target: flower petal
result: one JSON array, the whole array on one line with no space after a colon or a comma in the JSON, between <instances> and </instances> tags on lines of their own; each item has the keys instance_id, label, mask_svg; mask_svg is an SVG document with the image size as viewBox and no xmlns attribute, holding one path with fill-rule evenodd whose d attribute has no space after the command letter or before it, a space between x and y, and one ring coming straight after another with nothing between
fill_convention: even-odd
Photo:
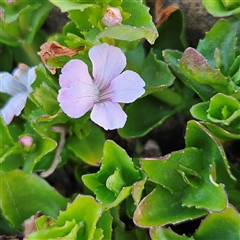
<instances>
[{"instance_id":1,"label":"flower petal","mask_svg":"<svg viewBox=\"0 0 240 240\"><path fill-rule=\"evenodd\" d=\"M118 48L105 43L103 44L97 45L91 48L89 52L89 56L92 62L93 68L93 74L94 80L96 85L101 89L108 85L112 79L113 79L117 76L122 72L126 65L126 58L122 51Z\"/></svg>"},{"instance_id":2,"label":"flower petal","mask_svg":"<svg viewBox=\"0 0 240 240\"><path fill-rule=\"evenodd\" d=\"M2 72L0 75L0 92L6 93L12 96L13 96L19 93L23 92L27 92L27 88L18 81L16 81L12 75L10 73L6 72Z\"/></svg>"},{"instance_id":3,"label":"flower petal","mask_svg":"<svg viewBox=\"0 0 240 240\"><path fill-rule=\"evenodd\" d=\"M29 68L27 65L23 64L19 64L18 68L17 68L13 71L13 75L14 79L20 83L27 88L29 93L32 91L31 84L35 81L36 77L36 66L34 67Z\"/></svg>"},{"instance_id":4,"label":"flower petal","mask_svg":"<svg viewBox=\"0 0 240 240\"><path fill-rule=\"evenodd\" d=\"M127 116L118 103L114 103L109 101L110 102L104 102L96 104L95 104L91 113L90 117L92 121L101 126L106 130L111 130L115 129L122 128L126 122Z\"/></svg>"},{"instance_id":5,"label":"flower petal","mask_svg":"<svg viewBox=\"0 0 240 240\"><path fill-rule=\"evenodd\" d=\"M26 103L27 97L28 97L28 93L20 93L11 98L10 99L1 111L1 114L6 124L9 124L12 120L14 116L19 116Z\"/></svg>"},{"instance_id":6,"label":"flower petal","mask_svg":"<svg viewBox=\"0 0 240 240\"><path fill-rule=\"evenodd\" d=\"M93 97L93 88L90 86L85 84L81 84L80 82L71 83L71 87L69 88L63 88L59 90L59 94L57 100L58 100L63 111L70 117L74 118L78 118L82 116L89 110L93 107L94 102Z\"/></svg>"},{"instance_id":7,"label":"flower petal","mask_svg":"<svg viewBox=\"0 0 240 240\"><path fill-rule=\"evenodd\" d=\"M116 102L129 103L134 101L139 97L144 94L145 90L144 88L145 84L145 83L141 77L136 73L132 71L128 70L127 70L112 80L111 84L104 94L108 96L108 98L112 100L110 101Z\"/></svg>"},{"instance_id":8,"label":"flower petal","mask_svg":"<svg viewBox=\"0 0 240 240\"><path fill-rule=\"evenodd\" d=\"M91 87L93 83L92 79L89 74L87 65L82 61L81 60L73 59L74 60L70 60L62 69L62 73L60 75L59 82L61 87L69 87L71 86L73 82L77 82L81 83L85 85L91 85Z\"/></svg>"}]
</instances>

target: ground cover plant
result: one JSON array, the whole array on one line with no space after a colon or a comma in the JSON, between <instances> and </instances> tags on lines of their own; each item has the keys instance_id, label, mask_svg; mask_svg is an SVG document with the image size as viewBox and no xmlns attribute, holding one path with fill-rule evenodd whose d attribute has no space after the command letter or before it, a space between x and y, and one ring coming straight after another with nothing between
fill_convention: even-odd
<instances>
[{"instance_id":1,"label":"ground cover plant","mask_svg":"<svg viewBox=\"0 0 240 240\"><path fill-rule=\"evenodd\" d=\"M0 71L0 130L0 231L1 239L120 239L184 240L221 239L236 240L240 238L240 46L240 1L216 0L203 0L202 4L209 13L218 19L196 46L190 46L186 37L184 14L179 7L171 5L161 14L160 21L154 22L147 2L139 0L101 0L97 1L71 0L37 0L31 1L5 0L0 2L0 48L1 54ZM50 34L46 28L46 22L53 10L58 9L67 20L59 31Z\"/></svg>"}]
</instances>

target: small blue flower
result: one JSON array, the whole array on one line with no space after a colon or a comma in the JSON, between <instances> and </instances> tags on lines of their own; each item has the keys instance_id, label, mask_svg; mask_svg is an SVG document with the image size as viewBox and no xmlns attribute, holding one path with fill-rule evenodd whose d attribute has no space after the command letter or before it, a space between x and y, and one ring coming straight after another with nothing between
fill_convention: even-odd
<instances>
[{"instance_id":1,"label":"small blue flower","mask_svg":"<svg viewBox=\"0 0 240 240\"><path fill-rule=\"evenodd\" d=\"M24 64L19 64L18 68L14 69L12 73L13 74L11 74L7 72L0 72L0 92L5 93L6 93L12 96L7 103L0 111L0 115L4 120L5 123L8 124L11 122L14 116L19 116L26 103L27 99L29 95L32 91L31 85L35 80L36 78L35 67L30 68Z\"/></svg>"}]
</instances>

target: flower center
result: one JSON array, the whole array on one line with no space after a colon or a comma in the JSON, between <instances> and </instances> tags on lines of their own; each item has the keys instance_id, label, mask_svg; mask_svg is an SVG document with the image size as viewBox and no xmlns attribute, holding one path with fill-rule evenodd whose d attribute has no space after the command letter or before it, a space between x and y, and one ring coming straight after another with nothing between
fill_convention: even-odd
<instances>
[{"instance_id":1,"label":"flower center","mask_svg":"<svg viewBox=\"0 0 240 240\"><path fill-rule=\"evenodd\" d=\"M98 85L93 84L93 90L94 98L93 96L94 102L95 103L99 103L107 101L111 100L110 99L110 93L108 89L108 85L103 87L101 87Z\"/></svg>"}]
</instances>

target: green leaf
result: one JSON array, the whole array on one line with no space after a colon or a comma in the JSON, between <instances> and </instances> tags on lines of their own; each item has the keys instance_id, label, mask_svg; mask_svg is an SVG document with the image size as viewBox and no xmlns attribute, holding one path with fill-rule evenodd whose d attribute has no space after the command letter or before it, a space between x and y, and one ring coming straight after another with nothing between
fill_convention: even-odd
<instances>
[{"instance_id":1,"label":"green leaf","mask_svg":"<svg viewBox=\"0 0 240 240\"><path fill-rule=\"evenodd\" d=\"M225 129L215 124L207 122L203 122L202 124L207 127L214 136L220 139L227 140L233 140L240 139L240 131L238 131L232 132L227 129Z\"/></svg>"},{"instance_id":2,"label":"green leaf","mask_svg":"<svg viewBox=\"0 0 240 240\"><path fill-rule=\"evenodd\" d=\"M128 231L130 230L125 230L120 228L116 228L114 232L115 234L115 239L118 240L126 240L130 239L139 240L150 240L150 238L148 233L145 229L137 228L133 228L135 229Z\"/></svg>"},{"instance_id":3,"label":"green leaf","mask_svg":"<svg viewBox=\"0 0 240 240\"><path fill-rule=\"evenodd\" d=\"M190 110L191 115L195 118L202 121L209 121L209 119L207 117L207 112L209 108L209 101L205 102L203 102L193 105Z\"/></svg>"},{"instance_id":4,"label":"green leaf","mask_svg":"<svg viewBox=\"0 0 240 240\"><path fill-rule=\"evenodd\" d=\"M195 180L194 183L193 187L189 188L188 189L185 196L183 197L182 201L182 205L190 207L194 206L197 208L201 208L206 209L209 211L221 211L225 209L227 205L227 196L223 184L216 184L212 172L214 168L215 171L214 166L210 169L205 169L202 171L198 173L201 174L201 181L196 182ZM193 181L192 176L189 176L188 181L189 179L189 182Z\"/></svg>"},{"instance_id":5,"label":"green leaf","mask_svg":"<svg viewBox=\"0 0 240 240\"><path fill-rule=\"evenodd\" d=\"M127 60L127 69L132 70L138 73L140 73L140 72L142 69L145 57L145 52L144 45L141 43L139 43L135 49L127 52L125 53Z\"/></svg>"},{"instance_id":6,"label":"green leaf","mask_svg":"<svg viewBox=\"0 0 240 240\"><path fill-rule=\"evenodd\" d=\"M172 85L175 78L168 67L167 66L163 61L158 60L152 50L151 50L147 57L145 59L143 63L143 65L140 72L139 73L140 75L144 80L146 84L145 88L146 90L145 95L146 95L153 92L158 91L164 88L166 88Z\"/></svg>"},{"instance_id":7,"label":"green leaf","mask_svg":"<svg viewBox=\"0 0 240 240\"><path fill-rule=\"evenodd\" d=\"M96 194L96 197L98 201L102 202L107 209L113 207L117 205L124 199L131 194L132 186L135 182L139 181L141 178L139 171L135 169L133 163L130 158L125 151L113 142L109 140L105 142L101 169L96 173L83 175L82 179L85 185ZM120 183L118 182L120 179Z\"/></svg>"},{"instance_id":8,"label":"green leaf","mask_svg":"<svg viewBox=\"0 0 240 240\"><path fill-rule=\"evenodd\" d=\"M184 150L172 153L171 154L156 160L152 159L142 159L142 166L143 170L147 173L149 180L159 184L173 193L182 192L184 196L182 198L182 205L189 207L195 206L197 208L202 208L206 209L210 211L218 211L222 210L226 207L227 201L227 197L222 185L219 185L214 182L214 176L212 176L210 167L205 167L203 171L203 166L202 151L198 149L194 148L186 148Z\"/></svg>"},{"instance_id":9,"label":"green leaf","mask_svg":"<svg viewBox=\"0 0 240 240\"><path fill-rule=\"evenodd\" d=\"M185 25L183 16L183 12L179 9L175 11L174 11L165 22L161 23L159 27L158 28L159 37L157 38L153 47L153 51L157 56L158 59L162 59L162 51L166 49L169 49L183 51L187 46L186 38L185 33Z\"/></svg>"},{"instance_id":10,"label":"green leaf","mask_svg":"<svg viewBox=\"0 0 240 240\"><path fill-rule=\"evenodd\" d=\"M68 221L72 221L73 218L78 224L82 223L83 230L78 233L78 236L82 239L92 239L96 226L97 222L99 219L102 213L103 209L102 205L95 200L92 196L82 195L78 195L72 203L68 205L67 209L65 211L61 211L58 218L57 223L58 226L64 226L65 222Z\"/></svg>"},{"instance_id":11,"label":"green leaf","mask_svg":"<svg viewBox=\"0 0 240 240\"><path fill-rule=\"evenodd\" d=\"M61 9L62 12L69 12L71 10L78 10L82 11L87 8L90 7L92 7L96 5L97 7L97 5L93 3L96 1L88 1L88 3L86 3L86 1L82 3L80 1L76 2L69 0L67 0L63 2L59 2L59 0L49 0L50 2L56 6Z\"/></svg>"},{"instance_id":12,"label":"green leaf","mask_svg":"<svg viewBox=\"0 0 240 240\"><path fill-rule=\"evenodd\" d=\"M135 224L141 227L151 227L164 225L170 223L178 223L190 219L197 218L203 216L207 213L205 210L197 209L193 207L190 208L182 206L181 201L182 197L184 196L184 192L181 191L176 193L172 193L163 187L158 185L154 190L141 201L136 210L133 217Z\"/></svg>"},{"instance_id":13,"label":"green leaf","mask_svg":"<svg viewBox=\"0 0 240 240\"><path fill-rule=\"evenodd\" d=\"M0 131L1 129L0 140L1 144L0 145L0 163L4 162L5 158L7 157L14 152L14 150L18 147L15 143L11 135L7 126L4 122L2 117L0 117Z\"/></svg>"},{"instance_id":14,"label":"green leaf","mask_svg":"<svg viewBox=\"0 0 240 240\"><path fill-rule=\"evenodd\" d=\"M233 97L222 94L216 94L210 101L208 112L207 116L209 120L216 123L220 123L225 125L229 125L234 121L240 118L240 103Z\"/></svg>"},{"instance_id":15,"label":"green leaf","mask_svg":"<svg viewBox=\"0 0 240 240\"><path fill-rule=\"evenodd\" d=\"M35 104L40 108L47 114L52 116L52 115L56 114L59 110L60 109L59 104L57 100L57 92L52 88L45 84L41 84L39 88L35 89L36 90L32 93L31 93L33 96L32 100L34 100Z\"/></svg>"},{"instance_id":16,"label":"green leaf","mask_svg":"<svg viewBox=\"0 0 240 240\"><path fill-rule=\"evenodd\" d=\"M21 228L24 220L25 220L39 211L43 212L45 214L56 218L58 214L58 211L65 208L68 201L60 195L41 178L36 175L30 174L26 174L20 170L16 170L14 171L10 171L5 173L1 171L0 172L1 192L5 193L0 195L0 206L2 210L5 217L17 228Z\"/></svg>"},{"instance_id":17,"label":"green leaf","mask_svg":"<svg viewBox=\"0 0 240 240\"><path fill-rule=\"evenodd\" d=\"M172 239L177 240L194 240L194 238L192 237L188 237L184 234L185 235L179 235L171 230L170 228L160 227L155 227L150 229L150 235L152 240L168 240Z\"/></svg>"},{"instance_id":18,"label":"green leaf","mask_svg":"<svg viewBox=\"0 0 240 240\"><path fill-rule=\"evenodd\" d=\"M52 136L56 136L57 135L50 130L50 126L47 127L42 125L38 125L33 123L26 123L26 131L34 137L36 148L35 150L30 152L25 155L25 159L23 169L26 173L31 173L33 170L36 164L47 154L51 152L56 148L57 144L55 140L51 138ZM52 135L50 138L49 135Z\"/></svg>"},{"instance_id":19,"label":"green leaf","mask_svg":"<svg viewBox=\"0 0 240 240\"><path fill-rule=\"evenodd\" d=\"M236 181L229 169L230 168L228 164L224 150L221 144L217 140L201 123L192 120L188 122L186 134L186 147L195 147L201 149L203 154L203 168L208 168L210 164L214 164L216 167L216 183L224 183L227 189L231 189L236 184L235 181Z\"/></svg>"},{"instance_id":20,"label":"green leaf","mask_svg":"<svg viewBox=\"0 0 240 240\"><path fill-rule=\"evenodd\" d=\"M44 0L44 1L35 0L37 1L27 2L25 1L17 2L16 5L14 4L1 3L1 7L3 7L5 13L5 17L0 20L1 31L0 42L13 46L19 46L23 43L31 43L33 40L37 32L44 22L52 8L52 4L48 1Z\"/></svg>"},{"instance_id":21,"label":"green leaf","mask_svg":"<svg viewBox=\"0 0 240 240\"><path fill-rule=\"evenodd\" d=\"M164 50L163 52L163 56L165 61L170 67L173 71L175 75L176 76L187 86L191 89L195 91L199 96L202 100L206 101L210 99L214 94L215 92L213 88L205 84L200 83L196 81L195 80L195 79L188 78L188 77L184 72L183 73L179 67L179 60L183 55L182 53L175 50Z\"/></svg>"},{"instance_id":22,"label":"green leaf","mask_svg":"<svg viewBox=\"0 0 240 240\"><path fill-rule=\"evenodd\" d=\"M97 223L96 227L102 229L103 231L103 236L104 238L102 239L111 239L112 237L112 223L113 221L110 211L104 211L101 216Z\"/></svg>"},{"instance_id":23,"label":"green leaf","mask_svg":"<svg viewBox=\"0 0 240 240\"><path fill-rule=\"evenodd\" d=\"M229 81L229 79L222 74L219 69L215 69L210 66L207 61L206 58L194 49L192 48L187 48L183 54L182 58L179 61L179 67L183 73L186 78L192 80L190 81L195 81L201 84L209 85L210 86L218 92L220 92L228 94L232 92L233 92L233 87Z\"/></svg>"},{"instance_id":24,"label":"green leaf","mask_svg":"<svg viewBox=\"0 0 240 240\"><path fill-rule=\"evenodd\" d=\"M61 240L68 239L77 239L77 233L80 227L80 226L76 224L75 220L70 221L66 221L64 225L59 227L60 226L52 226L49 228L44 228L35 232L31 233L28 237L29 240L42 239L40 240L47 239L45 240L52 239L57 239Z\"/></svg>"},{"instance_id":25,"label":"green leaf","mask_svg":"<svg viewBox=\"0 0 240 240\"><path fill-rule=\"evenodd\" d=\"M121 6L123 10L129 13L130 13L130 18L129 18L125 21L122 22L122 25L109 27L105 28L97 37L97 40L101 38L106 37L113 38L121 40L132 41L139 40L143 38L146 38L149 43L153 44L158 35L157 29L152 21L152 17L149 13L149 8L145 6L142 2L134 1L123 1Z\"/></svg>"},{"instance_id":26,"label":"green leaf","mask_svg":"<svg viewBox=\"0 0 240 240\"><path fill-rule=\"evenodd\" d=\"M203 4L209 13L213 15L215 17L225 17L236 14L240 13L240 6L236 5L236 8L234 5L234 8L229 8L229 6L225 6L224 3L224 1L220 0L215 0L211 1L207 0L203 0ZM237 2L238 4L238 1Z\"/></svg>"},{"instance_id":27,"label":"green leaf","mask_svg":"<svg viewBox=\"0 0 240 240\"><path fill-rule=\"evenodd\" d=\"M1 58L5 60L4 61L0 61L0 71L5 71L10 72L12 69L13 56L12 51L9 46L8 46L4 44L0 43L0 50Z\"/></svg>"},{"instance_id":28,"label":"green leaf","mask_svg":"<svg viewBox=\"0 0 240 240\"><path fill-rule=\"evenodd\" d=\"M235 55L236 37L236 33L235 31L228 21L224 20L219 20L211 29L205 36L203 40L200 40L196 50L202 54L207 60L209 65L214 68L219 68L226 77L228 73L230 68L234 61ZM220 56L219 60L219 64L216 65L216 50L219 52Z\"/></svg>"},{"instance_id":29,"label":"green leaf","mask_svg":"<svg viewBox=\"0 0 240 240\"><path fill-rule=\"evenodd\" d=\"M197 172L200 172L202 167L202 159L201 161L202 154L200 150L195 148L189 148L182 150L160 158L155 160L156 159L142 159L142 169L148 174L149 180L162 185L165 188L172 192L182 191L189 186L184 180L179 171L182 165L189 168L196 172L194 177L197 177ZM193 160L189 163L190 158Z\"/></svg>"},{"instance_id":30,"label":"green leaf","mask_svg":"<svg viewBox=\"0 0 240 240\"><path fill-rule=\"evenodd\" d=\"M126 123L124 127L118 130L119 134L124 137L133 137L142 136L146 134L155 127L161 124L168 118L177 112L178 110L170 107L162 103L155 98L150 95L139 99L125 108L125 110L128 117ZM141 119L141 121L138 120Z\"/></svg>"},{"instance_id":31,"label":"green leaf","mask_svg":"<svg viewBox=\"0 0 240 240\"><path fill-rule=\"evenodd\" d=\"M71 150L74 154L85 162L92 165L98 166L101 160L101 159L103 152L103 148L105 140L104 134L99 127L95 126L96 125L91 125L91 128L90 133L86 138L80 139L80 138L76 136L72 136L68 138L67 143L67 148Z\"/></svg>"},{"instance_id":32,"label":"green leaf","mask_svg":"<svg viewBox=\"0 0 240 240\"><path fill-rule=\"evenodd\" d=\"M144 49L142 44L139 44L137 48L136 49L126 53L128 70L129 69L138 72L145 82L146 84L145 88L146 92L145 92L144 96L154 92L157 91L161 90L170 86L173 84L175 78L168 67L167 66L163 61L158 60L152 50L149 53L145 59L145 56Z\"/></svg>"},{"instance_id":33,"label":"green leaf","mask_svg":"<svg viewBox=\"0 0 240 240\"><path fill-rule=\"evenodd\" d=\"M193 236L195 240L217 239L222 239L235 240L239 239L240 233L239 227L240 223L240 216L236 209L234 208L231 205L223 211L221 212L214 212L209 214L202 222L200 226L196 232Z\"/></svg>"},{"instance_id":34,"label":"green leaf","mask_svg":"<svg viewBox=\"0 0 240 240\"><path fill-rule=\"evenodd\" d=\"M146 38L150 44L153 44L155 40L157 37L157 33L150 29L142 27L143 28L138 28L134 26L120 25L122 26L114 26L106 28L97 35L96 40L98 40L105 37L119 39L117 40L134 41L139 40L143 38Z\"/></svg>"}]
</instances>

